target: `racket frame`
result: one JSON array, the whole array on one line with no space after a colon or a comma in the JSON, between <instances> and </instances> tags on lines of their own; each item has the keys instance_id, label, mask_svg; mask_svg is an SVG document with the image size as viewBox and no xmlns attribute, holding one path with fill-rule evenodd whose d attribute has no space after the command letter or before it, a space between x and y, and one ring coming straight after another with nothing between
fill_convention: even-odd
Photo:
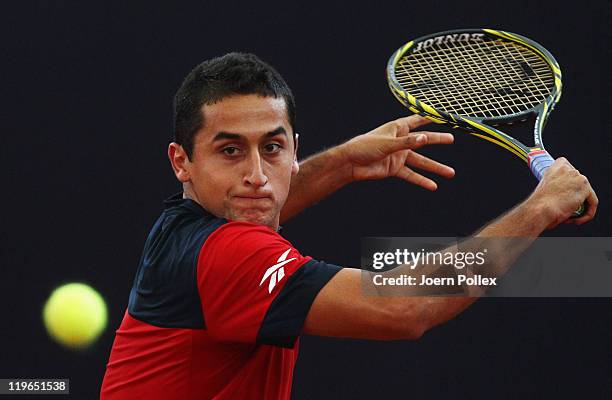
<instances>
[{"instance_id":1,"label":"racket frame","mask_svg":"<svg viewBox=\"0 0 612 400\"><path fill-rule=\"evenodd\" d=\"M544 150L542 134L545 125L551 112L561 97L562 87L561 79L562 75L559 65L551 53L535 41L514 33L490 29L459 29L435 33L417 38L400 47L389 59L386 70L389 87L396 98L405 106L413 112L421 115L437 123L445 124L462 129L473 135L498 145L513 153L524 161L529 163L529 154ZM462 34L481 34L492 39L513 42L530 49L540 56L550 67L554 75L554 86L550 94L543 103L522 112L489 118L476 118L449 113L439 110L424 102L404 90L397 80L395 73L395 67L402 57L412 51L421 43L441 37L457 35ZM537 116L534 126L534 146L530 147L496 128L496 126L527 119L535 115Z\"/></svg>"}]
</instances>

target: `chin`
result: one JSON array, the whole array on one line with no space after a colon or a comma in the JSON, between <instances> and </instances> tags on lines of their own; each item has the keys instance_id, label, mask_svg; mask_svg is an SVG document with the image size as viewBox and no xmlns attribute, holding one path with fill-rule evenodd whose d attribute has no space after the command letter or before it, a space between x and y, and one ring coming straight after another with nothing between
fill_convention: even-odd
<instances>
[{"instance_id":1,"label":"chin","mask_svg":"<svg viewBox=\"0 0 612 400\"><path fill-rule=\"evenodd\" d=\"M274 227L276 218L268 212L264 212L256 210L249 210L245 211L237 211L231 212L229 218L234 221L247 222L265 226Z\"/></svg>"}]
</instances>

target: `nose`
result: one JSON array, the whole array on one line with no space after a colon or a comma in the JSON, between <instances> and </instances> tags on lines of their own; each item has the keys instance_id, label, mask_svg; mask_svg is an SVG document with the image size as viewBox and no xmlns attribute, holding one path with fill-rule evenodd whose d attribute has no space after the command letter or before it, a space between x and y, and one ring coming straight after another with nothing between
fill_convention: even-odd
<instances>
[{"instance_id":1,"label":"nose","mask_svg":"<svg viewBox=\"0 0 612 400\"><path fill-rule=\"evenodd\" d=\"M247 165L247 171L244 177L244 183L248 186L261 187L266 185L268 181L268 178L264 171L263 166L263 161L259 153L260 152L251 152L251 156L248 158Z\"/></svg>"}]
</instances>

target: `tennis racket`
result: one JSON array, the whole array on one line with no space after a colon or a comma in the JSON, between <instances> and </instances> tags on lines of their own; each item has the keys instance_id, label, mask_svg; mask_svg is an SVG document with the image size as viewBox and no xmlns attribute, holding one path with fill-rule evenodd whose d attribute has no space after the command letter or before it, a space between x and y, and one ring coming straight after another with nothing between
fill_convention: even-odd
<instances>
[{"instance_id":1,"label":"tennis racket","mask_svg":"<svg viewBox=\"0 0 612 400\"><path fill-rule=\"evenodd\" d=\"M544 47L533 41L517 34L489 29L467 29L447 31L424 36L409 42L397 50L390 58L387 67L387 76L389 87L396 98L413 112L426 117L434 122L441 123L464 130L475 136L501 146L528 164L538 181L554 161L543 145L542 132L549 116L561 95L561 70L555 59ZM528 146L498 128L504 125L526 120L535 116L532 146ZM584 203L571 217L579 217L585 213Z\"/></svg>"}]
</instances>

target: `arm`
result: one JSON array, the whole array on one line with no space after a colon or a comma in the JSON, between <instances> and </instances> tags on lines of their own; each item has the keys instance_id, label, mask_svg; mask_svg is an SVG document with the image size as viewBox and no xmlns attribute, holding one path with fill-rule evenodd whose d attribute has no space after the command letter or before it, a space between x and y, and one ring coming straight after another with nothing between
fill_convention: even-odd
<instances>
[{"instance_id":1,"label":"arm","mask_svg":"<svg viewBox=\"0 0 612 400\"><path fill-rule=\"evenodd\" d=\"M298 175L292 179L289 196L281 212L281 224L304 209L315 204L333 192L354 181L378 179L395 176L430 190L434 190L438 187L432 180L414 171L410 167L418 168L450 178L455 174L451 168L412 151L428 144L450 144L454 140L451 134L424 131L412 132L417 128L430 122L426 119L416 115L384 124L370 132L356 137L345 143L312 156L301 162Z\"/></svg>"},{"instance_id":2,"label":"arm","mask_svg":"<svg viewBox=\"0 0 612 400\"><path fill-rule=\"evenodd\" d=\"M281 211L280 222L282 223L346 185L352 181L351 166L344 158L339 145L326 151L317 154L308 158L300 163L299 173L292 179L288 198Z\"/></svg>"},{"instance_id":3,"label":"arm","mask_svg":"<svg viewBox=\"0 0 612 400\"><path fill-rule=\"evenodd\" d=\"M346 268L338 273L319 293L313 304L307 317L304 330L307 334L384 340L415 339L431 328L452 319L475 301L477 297L417 297L408 295L391 297L367 296L362 288L364 272L358 269ZM495 267L503 270L535 240L545 229L553 227L569 218L570 214L587 198L594 200L589 205L595 210L597 206L597 199L586 178L578 173L565 159L559 159L549 170L532 195L525 201L478 232L474 238L501 237L516 237L522 239L512 243L517 246L495 246L489 249L488 259L495 260ZM388 272L391 276L403 273L404 265Z\"/></svg>"}]
</instances>

